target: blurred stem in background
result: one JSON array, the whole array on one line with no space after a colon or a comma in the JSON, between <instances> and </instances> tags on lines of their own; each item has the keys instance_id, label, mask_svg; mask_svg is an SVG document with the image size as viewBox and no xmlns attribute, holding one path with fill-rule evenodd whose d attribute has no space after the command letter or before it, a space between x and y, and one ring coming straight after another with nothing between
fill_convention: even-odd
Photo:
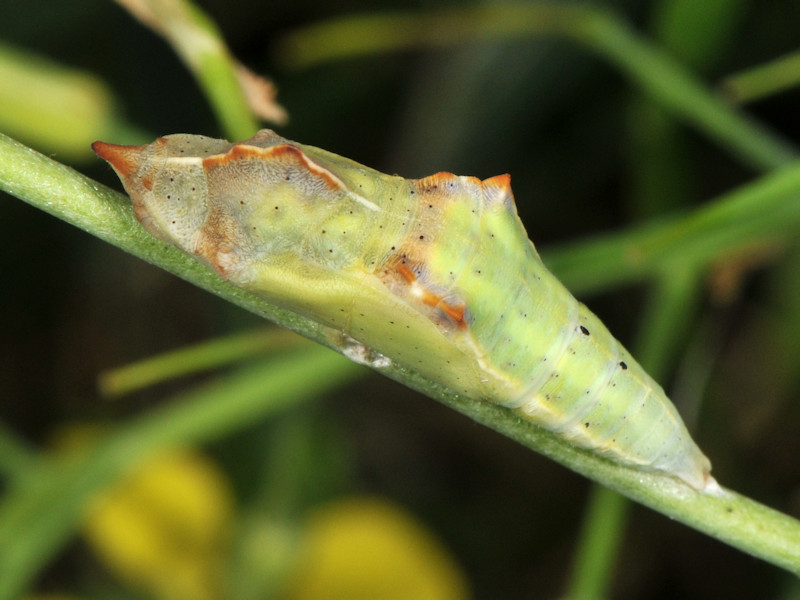
<instances>
[{"instance_id":1,"label":"blurred stem in background","mask_svg":"<svg viewBox=\"0 0 800 600\"><path fill-rule=\"evenodd\" d=\"M753 102L776 94L800 85L800 51L793 52L762 65L727 76L721 84L721 89L733 101L739 103Z\"/></svg>"},{"instance_id":2,"label":"blurred stem in background","mask_svg":"<svg viewBox=\"0 0 800 600\"><path fill-rule=\"evenodd\" d=\"M72 69L39 56L4 44L0 45L0 130L14 137L25 140L42 151L56 153L62 160L84 161L94 157L90 147L91 142L102 137L115 138L122 137L133 142L143 142L151 136L126 123L118 114L112 92L102 80L93 74Z\"/></svg>"},{"instance_id":3,"label":"blurred stem in background","mask_svg":"<svg viewBox=\"0 0 800 600\"><path fill-rule=\"evenodd\" d=\"M101 373L98 382L101 395L108 397L121 396L168 380L246 360L260 354L279 349L283 351L305 343L304 339L285 329L272 328L230 335L150 357L140 361Z\"/></svg>"},{"instance_id":4,"label":"blurred stem in background","mask_svg":"<svg viewBox=\"0 0 800 600\"><path fill-rule=\"evenodd\" d=\"M233 140L247 139L259 128L247 92L246 84L239 75L240 67L230 53L224 40L213 20L196 5L185 0L118 0L131 14L166 39L198 82L214 112L226 136ZM285 122L287 118L286 112L273 101L271 107L262 116L279 123Z\"/></svg>"}]
</instances>

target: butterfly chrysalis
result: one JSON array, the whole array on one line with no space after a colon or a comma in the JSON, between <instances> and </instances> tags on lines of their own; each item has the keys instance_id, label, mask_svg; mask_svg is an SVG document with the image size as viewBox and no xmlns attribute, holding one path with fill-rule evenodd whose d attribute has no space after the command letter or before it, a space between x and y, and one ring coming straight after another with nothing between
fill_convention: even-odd
<instances>
[{"instance_id":1,"label":"butterfly chrysalis","mask_svg":"<svg viewBox=\"0 0 800 600\"><path fill-rule=\"evenodd\" d=\"M467 396L496 403L586 449L633 468L664 472L701 491L711 481L709 461L694 443L672 403L600 321L545 268L518 218L507 174L483 180L440 173L418 180L386 175L326 151L289 141L266 129L238 144L197 135L171 134L145 146L119 146L96 141L94 151L113 166L132 199L137 218L150 233L209 264L223 279L342 333L342 349L384 365L394 361Z\"/></svg>"}]
</instances>

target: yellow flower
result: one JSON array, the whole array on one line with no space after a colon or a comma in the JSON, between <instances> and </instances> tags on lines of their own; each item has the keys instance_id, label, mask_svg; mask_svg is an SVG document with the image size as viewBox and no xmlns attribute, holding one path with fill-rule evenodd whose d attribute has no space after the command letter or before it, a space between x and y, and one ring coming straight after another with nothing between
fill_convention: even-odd
<instances>
[{"instance_id":1,"label":"yellow flower","mask_svg":"<svg viewBox=\"0 0 800 600\"><path fill-rule=\"evenodd\" d=\"M91 506L84 527L85 537L107 568L130 585L166 600L209 600L218 597L222 565L227 553L232 516L232 501L224 477L210 461L198 454L188 451L178 451L156 457L142 464L136 471L100 496Z\"/></svg>"},{"instance_id":2,"label":"yellow flower","mask_svg":"<svg viewBox=\"0 0 800 600\"><path fill-rule=\"evenodd\" d=\"M352 498L326 505L311 515L308 526L304 557L290 586L286 599L293 600L460 600L468 597L466 582L457 565L438 541L410 514L398 507L380 499Z\"/></svg>"}]
</instances>

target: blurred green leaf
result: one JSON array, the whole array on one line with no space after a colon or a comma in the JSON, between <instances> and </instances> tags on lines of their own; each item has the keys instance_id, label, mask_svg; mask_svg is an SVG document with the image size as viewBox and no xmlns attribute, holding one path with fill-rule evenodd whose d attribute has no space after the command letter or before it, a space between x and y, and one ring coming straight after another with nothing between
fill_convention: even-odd
<instances>
[{"instance_id":1,"label":"blurred green leaf","mask_svg":"<svg viewBox=\"0 0 800 600\"><path fill-rule=\"evenodd\" d=\"M101 373L98 383L102 396L120 396L171 379L205 370L221 367L278 348L285 350L303 343L303 338L293 335L288 330L272 328L267 330L250 331L204 342L170 352L150 357L137 362Z\"/></svg>"},{"instance_id":2,"label":"blurred green leaf","mask_svg":"<svg viewBox=\"0 0 800 600\"><path fill-rule=\"evenodd\" d=\"M102 80L91 74L68 68L29 52L25 52L4 44L0 45L0 130L21 139L45 152L58 154L62 159L70 161L87 160L92 156L89 146L91 142L110 133L115 119L112 95Z\"/></svg>"},{"instance_id":3,"label":"blurred green leaf","mask_svg":"<svg viewBox=\"0 0 800 600\"><path fill-rule=\"evenodd\" d=\"M727 76L721 84L722 91L733 101L739 103L744 103L756 101L771 96L800 85L800 50L778 58L761 65Z\"/></svg>"}]
</instances>

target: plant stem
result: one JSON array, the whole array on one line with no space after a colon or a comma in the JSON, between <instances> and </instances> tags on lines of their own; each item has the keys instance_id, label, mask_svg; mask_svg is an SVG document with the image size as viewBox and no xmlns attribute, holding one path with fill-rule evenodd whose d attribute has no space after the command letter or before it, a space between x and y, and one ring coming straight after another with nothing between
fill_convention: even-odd
<instances>
[{"instance_id":1,"label":"plant stem","mask_svg":"<svg viewBox=\"0 0 800 600\"><path fill-rule=\"evenodd\" d=\"M800 50L788 54L758 66L728 76L722 83L721 88L734 102L741 103L753 102L800 85Z\"/></svg>"},{"instance_id":2,"label":"plant stem","mask_svg":"<svg viewBox=\"0 0 800 600\"><path fill-rule=\"evenodd\" d=\"M578 544L578 552L575 559L574 571L567 591L562 600L599 600L608 597L608 590L615 572L613 567L616 560L618 549L622 542L629 506L628 500L616 492L596 484L592 488Z\"/></svg>"},{"instance_id":3,"label":"plant stem","mask_svg":"<svg viewBox=\"0 0 800 600\"><path fill-rule=\"evenodd\" d=\"M227 136L234 140L247 139L258 129L258 122L253 116L235 71L235 62L215 24L202 10L187 0L134 1L129 0L118 1L141 21L164 37L193 74L203 91Z\"/></svg>"}]
</instances>

